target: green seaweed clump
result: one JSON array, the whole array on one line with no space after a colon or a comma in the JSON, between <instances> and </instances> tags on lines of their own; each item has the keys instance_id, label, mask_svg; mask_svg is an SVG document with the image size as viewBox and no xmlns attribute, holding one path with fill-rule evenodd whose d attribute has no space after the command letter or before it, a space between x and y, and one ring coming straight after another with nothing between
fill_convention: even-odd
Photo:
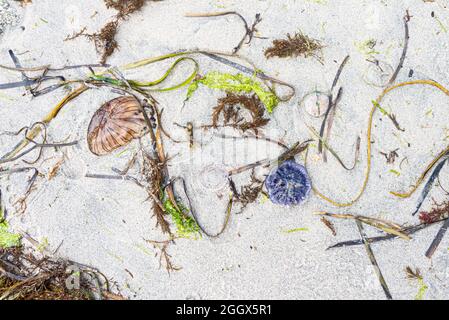
<instances>
[{"instance_id":1,"label":"green seaweed clump","mask_svg":"<svg viewBox=\"0 0 449 320\"><path fill-rule=\"evenodd\" d=\"M179 203L177 203L178 208L175 207L168 197L163 203L165 211L171 216L176 226L177 230L177 236L181 238L194 239L198 239L201 235L199 226L193 218L184 213L189 211L183 206ZM179 211L182 210L183 212Z\"/></svg>"},{"instance_id":2,"label":"green seaweed clump","mask_svg":"<svg viewBox=\"0 0 449 320\"><path fill-rule=\"evenodd\" d=\"M275 93L264 88L262 83L250 77L240 74L231 74L214 71L208 73L204 76L192 82L188 89L187 96L187 100L191 98L194 93L198 88L200 83L212 89L216 89L238 94L241 93L255 93L265 106L269 113L272 113L275 107L279 104L279 100Z\"/></svg>"},{"instance_id":3,"label":"green seaweed clump","mask_svg":"<svg viewBox=\"0 0 449 320\"><path fill-rule=\"evenodd\" d=\"M6 249L8 248L17 247L21 245L21 237L19 234L15 234L8 231L9 226L5 219L4 218L3 210L0 206L0 248Z\"/></svg>"}]
</instances>

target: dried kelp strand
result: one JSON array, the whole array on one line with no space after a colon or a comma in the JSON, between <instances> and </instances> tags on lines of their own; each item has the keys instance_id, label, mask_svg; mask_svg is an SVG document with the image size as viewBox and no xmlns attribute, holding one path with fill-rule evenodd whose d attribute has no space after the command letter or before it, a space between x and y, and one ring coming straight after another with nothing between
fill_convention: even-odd
<instances>
[{"instance_id":1,"label":"dried kelp strand","mask_svg":"<svg viewBox=\"0 0 449 320\"><path fill-rule=\"evenodd\" d=\"M325 141L329 140L331 130L336 109L339 102L343 93L343 89L340 87L337 94L337 96L334 100L333 93L334 89L336 86L340 78L342 72L350 57L348 54L344 59L340 65L335 76L331 87L329 91L330 93L328 96L328 107L325 114L320 130L320 137L325 138L324 142ZM325 163L327 160L326 152L322 150L322 142L320 139L318 147L319 153L323 152L323 159ZM325 131L327 125L326 138L325 137Z\"/></svg>"},{"instance_id":2,"label":"dried kelp strand","mask_svg":"<svg viewBox=\"0 0 449 320\"><path fill-rule=\"evenodd\" d=\"M233 54L213 52L201 50L187 50L184 49L160 56L145 59L123 65L119 69L123 71L126 70L130 70L142 67L150 64L177 57L196 54L200 54L239 71L243 73L251 75L265 82L268 82L274 85L275 84L289 88L290 92L282 96L278 96L279 101L285 102L290 100L295 94L295 86L273 77L265 74L260 69L255 66L255 64L245 57L237 54ZM252 67L247 67L239 63L230 60L224 57L230 57L241 61L251 66ZM96 74L99 75L103 75L107 74L109 70L107 70Z\"/></svg>"},{"instance_id":3,"label":"dried kelp strand","mask_svg":"<svg viewBox=\"0 0 449 320\"><path fill-rule=\"evenodd\" d=\"M268 194L271 201L276 204L287 205L297 205L303 202L309 195L311 188L311 183L306 169L301 165L292 160L287 160L272 171L265 181L265 185L268 191Z\"/></svg>"},{"instance_id":4,"label":"dried kelp strand","mask_svg":"<svg viewBox=\"0 0 449 320\"><path fill-rule=\"evenodd\" d=\"M328 216L333 218L344 219L348 219L357 220L378 229L382 231L402 238L405 240L409 240L411 239L406 233L402 232L402 228L399 224L381 219L368 217L367 216L347 214L338 214L326 212L315 212L315 214Z\"/></svg>"},{"instance_id":5,"label":"dried kelp strand","mask_svg":"<svg viewBox=\"0 0 449 320\"><path fill-rule=\"evenodd\" d=\"M422 192L418 200L417 206L415 211L414 211L412 215L415 215L420 209L423 203L427 197L431 190L435 181L438 177L440 173L440 172L446 163L449 159L449 154L448 157L439 163L434 169L432 173L424 187Z\"/></svg>"},{"instance_id":6,"label":"dried kelp strand","mask_svg":"<svg viewBox=\"0 0 449 320\"><path fill-rule=\"evenodd\" d=\"M14 54L13 50L9 50L8 52L13 62L17 69L23 68L22 67L19 60L15 54ZM24 71L20 71L22 76L22 80L25 82L29 81L30 80L29 78ZM31 87L28 85L26 85L26 90L29 92L31 92Z\"/></svg>"},{"instance_id":7,"label":"dried kelp strand","mask_svg":"<svg viewBox=\"0 0 449 320\"><path fill-rule=\"evenodd\" d=\"M420 231L434 224L447 220L447 218L429 223L423 223L401 229L400 231L405 234L410 235ZM364 243L359 239L357 240L351 240L340 242L327 248L326 250L345 247L350 246L362 245ZM388 234L386 235L368 238L366 239L371 243L375 243L394 239L398 237L398 235L392 234Z\"/></svg>"},{"instance_id":8,"label":"dried kelp strand","mask_svg":"<svg viewBox=\"0 0 449 320\"><path fill-rule=\"evenodd\" d=\"M249 44L253 38L255 32L257 32L256 26L262 21L260 14L256 14L255 19L251 27L243 16L237 12L233 11L226 11L228 12L205 13L191 13L184 15L187 17L205 18L206 17L217 17L230 15L234 15L241 19L244 25L245 31L245 35L241 39L238 44L233 50L233 54L237 53L245 42L246 38L247 40L246 44Z\"/></svg>"},{"instance_id":9,"label":"dried kelp strand","mask_svg":"<svg viewBox=\"0 0 449 320\"><path fill-rule=\"evenodd\" d=\"M388 300L392 300L392 296L389 289L387 284L383 276L372 249L368 240L362 224L359 220L356 220L356 224L360 234L361 239L363 242L365 246L366 251L372 265L378 278L382 288Z\"/></svg>"},{"instance_id":10,"label":"dried kelp strand","mask_svg":"<svg viewBox=\"0 0 449 320\"><path fill-rule=\"evenodd\" d=\"M388 85L391 85L395 82L397 77L403 66L404 62L405 61L408 49L410 35L409 37L409 28L408 24L410 20L410 16L407 11L406 15L404 17L404 27L405 37L403 50L401 56L400 61L396 69L388 83Z\"/></svg>"},{"instance_id":11,"label":"dried kelp strand","mask_svg":"<svg viewBox=\"0 0 449 320\"><path fill-rule=\"evenodd\" d=\"M229 176L239 174L246 171L251 170L257 167L264 166L268 167L271 166L276 165L285 161L293 159L297 155L308 149L308 145L313 140L307 140L301 143L297 142L291 148L287 148L280 156L273 159L267 159L259 160L250 164L245 165L228 171Z\"/></svg>"},{"instance_id":12,"label":"dried kelp strand","mask_svg":"<svg viewBox=\"0 0 449 320\"><path fill-rule=\"evenodd\" d=\"M350 167L346 165L338 154L319 134L315 129L307 125L306 125L313 135L315 135L319 141L323 143L324 148L330 152L344 169L348 171L350 171L354 169L357 163L359 156L360 152L360 148L361 138L357 136L355 147L354 162L352 166Z\"/></svg>"},{"instance_id":13,"label":"dried kelp strand","mask_svg":"<svg viewBox=\"0 0 449 320\"><path fill-rule=\"evenodd\" d=\"M378 109L377 105L379 105L385 97L388 94L402 87L420 85L424 85L434 87L449 97L449 90L437 82L432 80L413 80L415 81L410 81L399 83L391 87L386 88L378 97L373 104L369 117L367 133L366 137L368 142L366 146L367 157L366 158L367 166L365 172L365 176L361 187L356 195L352 200L345 202L338 202L325 195L317 189L315 185L313 187L313 191L322 199L338 207L347 207L351 206L361 198L367 186L371 170L372 152L371 147L371 140L374 116L375 113ZM427 166L424 172L408 193L390 192L390 193L398 197L407 198L412 195L423 181L432 168L449 152L449 147L447 147ZM305 163L307 164L307 153Z\"/></svg>"},{"instance_id":14,"label":"dried kelp strand","mask_svg":"<svg viewBox=\"0 0 449 320\"><path fill-rule=\"evenodd\" d=\"M433 255L440 244L449 227L449 219L447 219L443 224L439 230L437 234L432 243L426 252L426 257L430 259Z\"/></svg>"},{"instance_id":15,"label":"dried kelp strand","mask_svg":"<svg viewBox=\"0 0 449 320\"><path fill-rule=\"evenodd\" d=\"M89 77L89 82L95 84L109 84L123 88L133 89L144 95L153 92L164 92L176 90L188 85L194 80L197 75L199 70L199 66L197 61L189 57L182 57L173 62L161 78L153 81L140 81L124 78L124 76L114 77L107 76L102 73L94 74ZM179 83L166 87L155 87L158 85L162 84L174 71L177 66L184 61L191 61L194 65L194 69L190 75L186 79ZM110 69L108 72L115 75L122 72L118 69Z\"/></svg>"},{"instance_id":16,"label":"dried kelp strand","mask_svg":"<svg viewBox=\"0 0 449 320\"><path fill-rule=\"evenodd\" d=\"M9 161L13 161L10 159L16 158L19 153L31 142L30 139L36 138L42 131L42 126L35 126L27 133L27 137L25 138L14 147L13 150L2 156L0 160L4 162ZM41 122L47 125L51 120L55 118L59 112L67 103L75 98L84 92L89 89L84 84L78 88L65 96L46 116Z\"/></svg>"},{"instance_id":17,"label":"dried kelp strand","mask_svg":"<svg viewBox=\"0 0 449 320\"><path fill-rule=\"evenodd\" d=\"M120 147L124 146L134 139L143 136L147 128L146 122L142 110L140 103L137 99L131 96L122 96L107 102L99 109L94 114L89 125L87 139L89 148L91 152L97 155L105 155Z\"/></svg>"}]
</instances>

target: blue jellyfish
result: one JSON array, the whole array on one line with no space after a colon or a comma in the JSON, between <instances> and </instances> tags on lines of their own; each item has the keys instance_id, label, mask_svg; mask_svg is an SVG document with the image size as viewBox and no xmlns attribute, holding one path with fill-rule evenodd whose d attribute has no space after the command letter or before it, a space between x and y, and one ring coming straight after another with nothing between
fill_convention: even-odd
<instances>
[{"instance_id":1,"label":"blue jellyfish","mask_svg":"<svg viewBox=\"0 0 449 320\"><path fill-rule=\"evenodd\" d=\"M310 193L311 187L311 182L305 167L297 163L293 160L289 160L284 162L269 174L265 182L269 197L273 203L283 205L298 205L304 201Z\"/></svg>"}]
</instances>

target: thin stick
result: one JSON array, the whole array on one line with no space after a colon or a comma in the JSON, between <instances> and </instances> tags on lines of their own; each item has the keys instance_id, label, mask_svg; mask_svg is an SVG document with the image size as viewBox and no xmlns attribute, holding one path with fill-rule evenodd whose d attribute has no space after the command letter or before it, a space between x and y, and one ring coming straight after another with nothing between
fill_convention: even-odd
<instances>
[{"instance_id":1,"label":"thin stick","mask_svg":"<svg viewBox=\"0 0 449 320\"><path fill-rule=\"evenodd\" d=\"M345 170L350 171L354 169L357 163L359 157L360 151L360 146L361 140L359 136L356 141L356 146L354 160L353 166L349 167L344 163L340 157L334 150L320 135L315 129L306 124L306 125L311 132L316 136L319 141L320 142L324 145L325 149L329 150L330 152L336 159L339 163ZM324 153L323 156L324 158Z\"/></svg>"},{"instance_id":2,"label":"thin stick","mask_svg":"<svg viewBox=\"0 0 449 320\"><path fill-rule=\"evenodd\" d=\"M51 65L46 65L35 67L23 68L25 67L11 67L3 65L0 65L0 68L3 69L11 71L24 72L28 72L47 71L45 70L52 71L59 71L75 69L80 68L89 68L98 67L107 68L111 66L107 64L81 64L79 65L72 65L55 68L51 68Z\"/></svg>"},{"instance_id":3,"label":"thin stick","mask_svg":"<svg viewBox=\"0 0 449 320\"><path fill-rule=\"evenodd\" d=\"M267 137L262 137L257 135L251 136L253 135L249 136L247 135L239 137L233 136L229 136L225 134L214 134L215 136L220 138L223 139L229 139L233 140L246 139L250 139L261 140L276 144L286 150L288 150L288 148L285 144L281 142Z\"/></svg>"},{"instance_id":4,"label":"thin stick","mask_svg":"<svg viewBox=\"0 0 449 320\"><path fill-rule=\"evenodd\" d=\"M432 243L426 253L426 257L430 259L433 255L441 242L449 227L449 219L447 219L441 227L438 232Z\"/></svg>"},{"instance_id":5,"label":"thin stick","mask_svg":"<svg viewBox=\"0 0 449 320\"><path fill-rule=\"evenodd\" d=\"M189 13L184 16L189 17L198 17L196 18L203 17L217 17L229 15L234 15L240 18L244 25L245 33L243 37L238 44L233 50L234 55L240 50L244 43L248 37L247 45L250 43L256 30L256 26L262 21L260 14L256 14L255 21L250 29L249 25L246 20L242 15L235 11L227 11L229 12L207 13L200 13L196 14L192 13Z\"/></svg>"},{"instance_id":6,"label":"thin stick","mask_svg":"<svg viewBox=\"0 0 449 320\"><path fill-rule=\"evenodd\" d=\"M79 141L72 141L74 142L57 144L58 143L50 144L46 144L34 143L33 147L29 148L28 150L24 151L17 155L13 157L4 160L0 160L0 164L9 163L7 162L12 162L19 159L29 153L38 148L41 148L41 150L44 148L63 147L76 145ZM31 164L28 162L27 162L27 163Z\"/></svg>"},{"instance_id":7,"label":"thin stick","mask_svg":"<svg viewBox=\"0 0 449 320\"><path fill-rule=\"evenodd\" d=\"M328 118L331 111L336 105L336 103L334 103L333 96L333 90L338 82L339 79L343 69L349 59L349 55L347 56L346 56L342 63L340 65L335 77L334 78L332 86L330 91L328 103L328 108L325 114L325 116L322 123L320 131L320 137L324 137L324 132L327 121ZM322 143L320 140L318 148L320 154L322 151Z\"/></svg>"},{"instance_id":8,"label":"thin stick","mask_svg":"<svg viewBox=\"0 0 449 320\"><path fill-rule=\"evenodd\" d=\"M378 278L384 292L388 300L391 300L392 298L391 294L389 290L386 282L383 276L375 257L369 242L367 241L367 237L364 231L362 223L358 220L356 220L357 227L360 234L362 240L365 246L366 251L372 265Z\"/></svg>"},{"instance_id":9,"label":"thin stick","mask_svg":"<svg viewBox=\"0 0 449 320\"><path fill-rule=\"evenodd\" d=\"M387 86L391 86L395 81L399 73L403 66L407 53L410 35L409 37L409 31L408 22L410 21L410 17L408 13L408 11L405 17L404 15L404 21L405 35L404 46L400 61L396 69L388 83Z\"/></svg>"},{"instance_id":10,"label":"thin stick","mask_svg":"<svg viewBox=\"0 0 449 320\"><path fill-rule=\"evenodd\" d=\"M449 160L449 157L447 157L436 166L424 187L423 191L422 191L420 196L415 210L412 214L412 215L416 215L430 192L433 186L436 179L439 179L439 175L446 162Z\"/></svg>"},{"instance_id":11,"label":"thin stick","mask_svg":"<svg viewBox=\"0 0 449 320\"><path fill-rule=\"evenodd\" d=\"M406 234L411 235L417 232L425 229L437 223L448 220L447 219L443 219L430 223L424 223L417 225L408 227L401 229L401 232ZM360 240L350 240L341 242L340 242L327 248L326 250L345 247L348 246L356 246L364 243ZM394 239L398 237L397 235L387 234L388 235L368 238L366 239L371 243L375 243Z\"/></svg>"},{"instance_id":12,"label":"thin stick","mask_svg":"<svg viewBox=\"0 0 449 320\"><path fill-rule=\"evenodd\" d=\"M299 141L291 148L286 151L275 159L268 159L260 160L250 164L234 169L233 169L228 172L229 176L235 175L255 168L264 165L269 166L275 163L280 163L285 161L293 157L307 149L310 139L300 144Z\"/></svg>"},{"instance_id":13,"label":"thin stick","mask_svg":"<svg viewBox=\"0 0 449 320\"><path fill-rule=\"evenodd\" d=\"M56 117L60 110L70 101L84 92L89 89L87 86L83 85L78 88L70 93L61 100L50 112L42 121L43 123L47 124ZM2 157L1 156L0 161L10 160L10 159L15 157L18 154L30 143L30 139L34 139L42 131L42 127L37 126L32 129L22 141L14 147L14 149Z\"/></svg>"},{"instance_id":14,"label":"thin stick","mask_svg":"<svg viewBox=\"0 0 449 320\"><path fill-rule=\"evenodd\" d=\"M338 103L340 102L343 91L343 88L340 88L335 99L333 103L333 107L329 114L327 122L327 129L326 127L324 141L328 142L330 138L330 136L334 121ZM323 151L323 161L327 163L327 153L325 148Z\"/></svg>"},{"instance_id":15,"label":"thin stick","mask_svg":"<svg viewBox=\"0 0 449 320\"><path fill-rule=\"evenodd\" d=\"M359 200L362 196L367 187L371 171L372 159L371 139L372 135L373 123L375 113L378 107L374 104L369 115L366 145L366 161L367 165L365 171L363 182L361 187L355 196L349 201L342 202L334 200L320 192L316 186L316 184L312 184L312 188L317 196L337 207L347 207L351 206ZM380 103L388 94L402 87L420 85L424 85L436 88L437 89L449 97L449 90L437 82L432 80L415 80L411 81L403 82L387 88L378 96L376 103ZM428 165L425 171L418 180L414 187L408 193L389 192L397 197L406 198L411 196L416 190L436 163L449 152L449 147L447 147ZM307 153L305 161L307 167Z\"/></svg>"},{"instance_id":16,"label":"thin stick","mask_svg":"<svg viewBox=\"0 0 449 320\"><path fill-rule=\"evenodd\" d=\"M16 67L16 68L20 69L21 67L21 65L17 57L12 50L10 50L8 51L11 58ZM28 76L26 75L24 71L21 71L22 79L24 82L28 82L30 80ZM28 92L31 93L31 88L29 84L28 83L25 87Z\"/></svg>"},{"instance_id":17,"label":"thin stick","mask_svg":"<svg viewBox=\"0 0 449 320\"><path fill-rule=\"evenodd\" d=\"M143 187L143 185L134 177L127 175L116 175L96 174L90 174L88 173L84 176L87 178L99 179L114 180L131 181L137 184L138 186Z\"/></svg>"},{"instance_id":18,"label":"thin stick","mask_svg":"<svg viewBox=\"0 0 449 320\"><path fill-rule=\"evenodd\" d=\"M364 216L359 215L345 214L336 214L325 212L314 212L318 215L328 216L333 218L346 219L350 219L359 221L381 230L385 232L402 238L405 240L409 240L411 239L408 235L401 231L402 230L401 226L395 223L381 219L372 218Z\"/></svg>"}]
</instances>

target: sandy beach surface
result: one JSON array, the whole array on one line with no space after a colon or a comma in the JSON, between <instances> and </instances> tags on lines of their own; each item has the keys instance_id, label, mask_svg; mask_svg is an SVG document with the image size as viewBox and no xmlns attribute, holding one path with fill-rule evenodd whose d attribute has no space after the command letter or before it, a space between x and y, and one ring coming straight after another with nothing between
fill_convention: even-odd
<instances>
[{"instance_id":1,"label":"sandy beach surface","mask_svg":"<svg viewBox=\"0 0 449 320\"><path fill-rule=\"evenodd\" d=\"M449 143L448 97L434 88L419 85L397 89L385 98L382 107L395 116L402 130L397 130L387 116L377 111L373 119L371 172L367 188L358 202L348 208L339 208L323 200L314 193L300 206L286 207L273 204L262 196L240 213L237 206L225 231L219 238L179 239L167 249L172 261L180 270L168 274L159 259L160 251L145 240L166 240L157 225L146 192L131 182L86 178L85 174L113 174L112 168L123 168L139 147L138 140L108 155L99 157L90 153L86 140L87 128L92 115L102 104L118 95L106 88L90 90L68 104L48 126L48 142L79 141L74 147L46 149L35 167L41 172L23 207L18 201L25 194L31 171L0 176L0 185L12 230L30 235L49 253L57 249L56 255L98 268L117 285L123 295L132 299L386 299L363 246L325 250L331 244L360 237L354 221L331 219L337 234L333 235L313 212L322 211L356 214L393 221L402 225L419 224L418 216L412 216L422 188L406 200L395 197L389 191L407 191L414 184L425 168ZM429 78L449 87L449 9L446 1L388 0L167 0L151 2L122 22L116 38L120 47L106 62L115 66L184 49L202 49L230 53L244 34L242 22L234 16L211 18L187 18L186 13L237 11L251 23L258 12L262 18L255 38L239 52L266 73L295 86L296 94L290 101L281 103L270 116L271 121L262 131L265 136L282 141L289 146L313 137L307 125L319 130L322 119L309 116L300 105L304 96L315 90L328 92L340 64L346 56L350 58L342 73L338 86L344 89L335 117L330 143L349 167L353 161L357 137L361 137L361 153L355 169L347 172L330 154L326 164L318 153L316 140L309 150L308 170L313 185L327 196L342 202L353 200L361 188L366 168L366 134L372 102L382 91L382 82L369 60L378 60L388 73L398 65L404 45L404 16L408 9L410 34L408 53L397 82ZM195 146L191 149L184 129L174 125L191 122L196 126L210 123L212 110L224 93L201 87L185 105L186 89L153 94L163 111L162 122L171 136L184 143L175 143L164 137L165 149L170 157L169 170L172 177L180 176L185 179L201 223L212 233L218 232L223 224L229 191L224 178L203 173L207 167L230 169L262 159L277 157L283 150L278 146L264 141L219 139L216 134L242 135L233 129L195 131ZM58 66L97 63L100 58L93 43L84 36L65 42L67 37L85 28L87 33L95 33L117 13L99 0L35 0L23 6L15 1L0 0L0 65L14 66L7 51L12 49L25 67L46 65ZM447 299L449 295L449 236L445 236L431 260L424 256L440 227L439 223L413 235L410 241L399 239L372 244L373 251L394 299ZM41 120L75 85L34 98L22 88L0 90L0 132L13 132ZM274 40L299 31L323 43L321 57L265 58L264 52ZM150 81L161 77L173 61L167 60L125 73L131 78ZM443 188L449 191L449 172L446 166L435 184L422 210L430 210L435 202L442 203L447 197ZM213 70L235 73L233 69L204 56L196 55L201 75ZM192 71L193 65L185 61L168 79L169 84L181 83ZM0 155L8 153L21 138L3 133L0 137ZM0 83L21 81L21 73L1 69ZM67 78L84 78L90 70L83 68L60 72ZM408 279L405 270L408 266L421 269L423 282ZM249 182L249 171L235 177L237 188ZM10 169L30 166L19 160L1 167ZM383 154L395 150L398 155L394 163L388 163ZM367 235L376 236L381 232L366 226ZM268 172L262 168L256 172L260 177ZM31 161L37 156L36 152L25 157ZM130 176L139 173L136 167L131 169ZM59 169L53 178L52 170L57 164ZM304 153L296 161L304 164Z\"/></svg>"}]
</instances>

